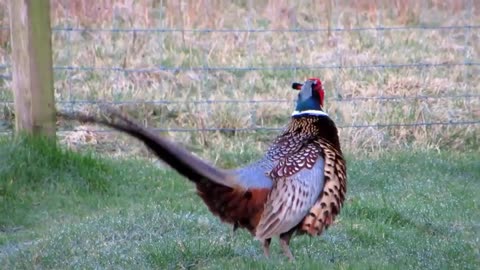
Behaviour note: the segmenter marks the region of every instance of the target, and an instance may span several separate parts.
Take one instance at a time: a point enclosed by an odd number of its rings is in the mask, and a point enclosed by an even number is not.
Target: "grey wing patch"
[[[281,178],[276,181],[267,199],[263,213],[255,233],[256,239],[267,239],[288,231],[300,223],[313,205],[318,197],[323,186],[323,173],[324,163],[322,158],[319,158],[312,169],[305,168],[293,176],[288,178]]]
[[[270,161],[265,158],[262,159],[246,166],[247,167],[240,168],[233,170],[233,173],[237,178],[241,186],[245,188],[266,188],[271,189],[273,184],[272,179],[265,173],[271,170],[273,166],[273,162]]]

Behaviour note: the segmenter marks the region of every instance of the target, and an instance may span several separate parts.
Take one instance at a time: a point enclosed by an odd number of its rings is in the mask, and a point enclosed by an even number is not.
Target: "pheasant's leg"
[[[265,257],[269,258],[269,247],[271,242],[271,238],[270,238],[263,240],[263,249]]]
[[[289,244],[293,231],[289,231],[280,235],[280,243],[284,254],[288,257],[290,261],[294,261],[295,260],[293,255],[289,247]]]

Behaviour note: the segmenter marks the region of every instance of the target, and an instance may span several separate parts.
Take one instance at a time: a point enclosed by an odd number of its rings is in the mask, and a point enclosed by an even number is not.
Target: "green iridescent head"
[[[297,101],[295,112],[300,113],[306,111],[323,111],[324,94],[325,95],[322,83],[319,78],[311,78],[302,83],[293,83],[292,86],[293,89],[300,90]]]

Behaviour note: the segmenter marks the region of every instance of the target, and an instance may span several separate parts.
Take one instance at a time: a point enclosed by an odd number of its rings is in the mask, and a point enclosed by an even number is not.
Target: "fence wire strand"
[[[271,66],[255,65],[251,59],[255,45],[250,42],[246,45],[249,59],[248,66],[216,66],[208,65],[208,55],[204,56],[206,64],[199,66],[164,66],[160,65],[146,68],[127,68],[115,66],[63,65],[54,62],[54,71],[66,71],[69,75],[67,81],[67,100],[61,100],[56,103],[64,106],[85,105],[105,104],[112,105],[132,105],[147,104],[158,105],[181,104],[207,105],[216,104],[240,104],[293,103],[290,99],[255,99],[253,91],[248,95],[248,99],[215,99],[179,100],[151,100],[141,101],[135,100],[109,101],[74,99],[71,76],[73,72],[114,72],[119,77],[129,73],[182,72],[188,71],[207,72],[226,71],[230,72],[243,71],[291,71],[294,78],[298,71],[307,70],[382,70],[382,80],[387,69],[405,69],[409,68],[418,69],[421,77],[425,77],[425,73],[428,69],[464,67],[463,80],[468,80],[473,68],[480,67],[480,60],[472,58],[470,45],[472,41],[472,32],[480,30],[480,25],[474,23],[472,8],[465,15],[466,23],[461,25],[449,25],[445,26],[431,25],[384,26],[382,9],[377,9],[377,21],[374,27],[352,27],[346,28],[336,24],[332,27],[302,28],[294,23],[290,23],[290,29],[262,29],[254,28],[250,11],[245,19],[245,28],[220,29],[212,28],[190,29],[165,27],[149,28],[134,27],[130,28],[105,28],[65,26],[54,26],[51,30],[55,33],[67,33],[68,58],[72,58],[74,53],[71,49],[73,42],[71,33],[128,33],[137,34],[194,33],[208,34],[213,33],[255,33],[259,34],[282,33],[334,33],[373,32],[379,35],[376,40],[383,49],[386,32],[407,31],[465,31],[463,61],[428,62],[430,61],[395,63],[378,63],[345,65],[339,60],[334,64],[302,65],[298,63],[294,46],[292,46],[291,65],[277,65]],[[384,94],[382,89],[378,89],[376,96],[339,97],[327,98],[328,102],[360,102],[373,101],[400,102],[408,100],[438,100],[442,99],[459,100],[480,100],[480,93],[466,87],[455,92],[462,94],[430,95],[423,95],[416,93],[411,96],[389,95]],[[399,123],[362,124],[340,125],[339,128],[348,129],[429,126],[464,125],[479,125],[480,119],[474,119],[463,121]],[[255,112],[255,107],[251,110],[252,122],[248,128],[223,128],[219,127],[205,128],[156,128],[155,130],[163,132],[195,132],[216,131],[225,132],[270,130],[277,131],[282,127],[258,127]],[[12,81],[11,64],[4,61],[0,66],[0,87],[3,81]],[[342,94],[338,83],[337,72],[332,79],[337,96]],[[13,106],[13,100],[0,100],[0,105],[7,106]],[[9,31],[8,26],[1,26],[0,31]],[[340,60],[341,53],[337,47],[336,54]],[[472,116],[473,109],[470,104],[469,111]],[[425,80],[420,88],[426,87]],[[468,5],[473,8],[473,0]],[[210,116],[211,108],[207,107]],[[207,89],[204,84],[201,89]],[[100,133],[108,130],[99,130]]]

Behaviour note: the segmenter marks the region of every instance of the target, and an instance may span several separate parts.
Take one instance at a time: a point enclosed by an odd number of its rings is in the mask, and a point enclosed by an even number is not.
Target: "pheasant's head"
[[[294,111],[293,115],[302,115],[306,114],[313,115],[326,115],[323,111],[324,93],[325,95],[321,80],[317,78],[311,78],[302,83],[293,83],[292,88],[300,91],[298,95],[298,98],[295,111]]]

